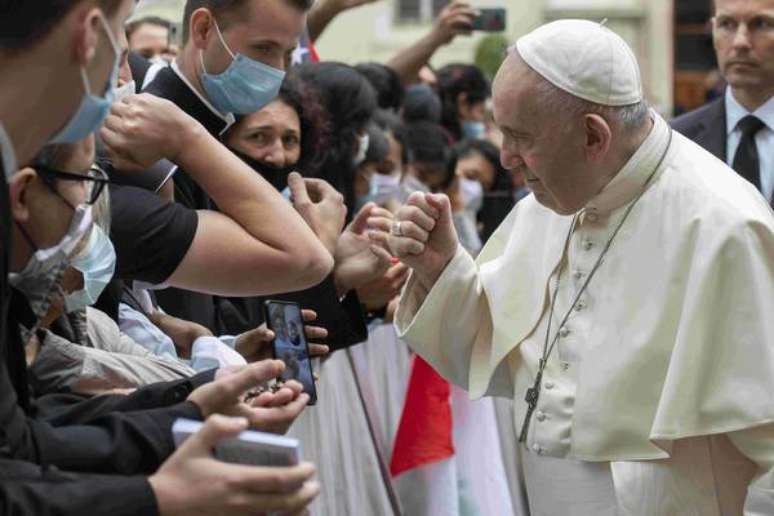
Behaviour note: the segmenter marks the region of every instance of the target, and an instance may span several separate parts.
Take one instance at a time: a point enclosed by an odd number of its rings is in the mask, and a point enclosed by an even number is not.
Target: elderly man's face
[[[741,89],[756,88],[774,89],[774,0],[715,0],[716,11],[713,20],[713,40],[721,72],[732,87]]]
[[[534,97],[537,80],[524,62],[517,55],[509,55],[495,79],[493,87],[494,116],[495,122],[504,135],[501,153],[501,163],[506,169],[524,174],[527,186],[533,193],[538,202],[560,214],[570,214],[581,208],[586,202],[581,193],[585,189],[577,188],[584,175],[585,155],[583,151],[583,133],[558,120],[554,110],[538,104]]]

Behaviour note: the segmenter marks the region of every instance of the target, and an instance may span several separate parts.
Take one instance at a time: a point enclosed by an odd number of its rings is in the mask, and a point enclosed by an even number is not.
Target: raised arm
[[[385,64],[396,71],[401,78],[401,82],[405,85],[416,81],[417,75],[422,67],[426,65],[435,52],[441,47],[449,43],[457,36],[461,34],[470,34],[472,22],[477,13],[466,3],[455,1],[443,8],[429,33],[407,48],[402,50]]]
[[[195,237],[182,261],[166,282],[172,286],[222,295],[259,295],[307,288],[321,282],[333,267],[333,258],[295,209],[267,182],[204,130],[201,125],[170,102],[154,96],[144,94],[125,98],[115,104],[101,134],[111,153],[119,157],[123,166],[145,167],[161,158],[167,158],[181,166],[212,199],[220,211],[200,211]]]
[[[307,27],[309,32],[309,36],[312,41],[316,41],[325,29],[335,17],[347,10],[377,1],[378,0],[317,0],[307,16]]]

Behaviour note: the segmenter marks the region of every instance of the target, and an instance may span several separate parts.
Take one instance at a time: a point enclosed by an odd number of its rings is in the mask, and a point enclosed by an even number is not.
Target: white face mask
[[[136,82],[133,80],[123,85],[113,89],[114,103],[118,102],[123,99],[123,98],[136,93]]]
[[[11,285],[25,295],[35,313],[40,317],[46,312],[41,304],[47,302],[51,289],[51,282],[59,278],[52,278],[56,269],[67,262],[74,249],[91,227],[92,223],[92,207],[88,205],[79,205],[75,211],[69,229],[62,239],[54,246],[44,249],[37,249],[30,257],[24,268],[18,273],[9,273],[8,280]],[[29,245],[35,245],[31,241]]]
[[[370,142],[370,137],[367,133],[361,136],[358,136],[358,150],[353,160],[355,166],[358,166],[364,162],[366,157]]]
[[[478,181],[460,177],[460,189],[465,207],[465,209],[469,210],[475,213],[479,211],[482,207],[484,194],[482,184]]]

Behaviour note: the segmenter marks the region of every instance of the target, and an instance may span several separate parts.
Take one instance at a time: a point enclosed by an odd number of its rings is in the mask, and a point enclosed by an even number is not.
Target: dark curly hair
[[[351,217],[355,208],[354,178],[356,170],[353,160],[358,135],[364,133],[369,122],[377,106],[377,97],[373,88],[366,78],[352,67],[337,61],[299,65],[294,71],[305,82],[314,86],[318,93],[327,112],[330,123],[330,132],[322,161],[315,174],[319,177],[326,180],[344,196]]]
[[[296,74],[291,73],[286,76],[281,86],[277,99],[286,104],[296,111],[300,122],[301,143],[300,156],[297,166],[299,170],[307,174],[317,170],[321,164],[324,154],[324,150],[330,129],[327,113],[315,88],[303,80]]]
[[[445,129],[458,140],[463,137],[457,106],[457,98],[462,93],[466,93],[468,105],[485,101],[491,94],[489,82],[480,69],[472,64],[448,64],[437,71],[438,90],[442,105],[442,115],[441,122]]]
[[[366,77],[377,93],[377,100],[380,109],[391,109],[397,111],[401,108],[404,96],[404,89],[401,83],[399,75],[391,68],[382,64],[374,62],[356,64],[355,69]]]

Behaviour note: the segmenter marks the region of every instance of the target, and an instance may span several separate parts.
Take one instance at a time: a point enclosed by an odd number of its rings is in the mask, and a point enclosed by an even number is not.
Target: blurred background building
[[[697,107],[722,90],[715,64],[709,27],[712,0],[470,0],[471,5],[482,7],[505,7],[508,13],[507,28],[503,34],[477,33],[470,37],[457,39],[434,56],[431,65],[438,67],[453,61],[474,62],[490,74],[499,65],[504,49],[521,35],[547,21],[571,17],[602,21],[607,18],[607,25],[625,38],[638,56],[648,98],[662,114],[669,116]],[[376,0],[375,2],[342,14],[330,24],[316,45],[322,59],[337,60],[352,64],[365,61],[384,62],[427,32],[435,17],[448,0]],[[185,0],[141,0],[136,17],[152,14],[161,16],[179,24]]]

